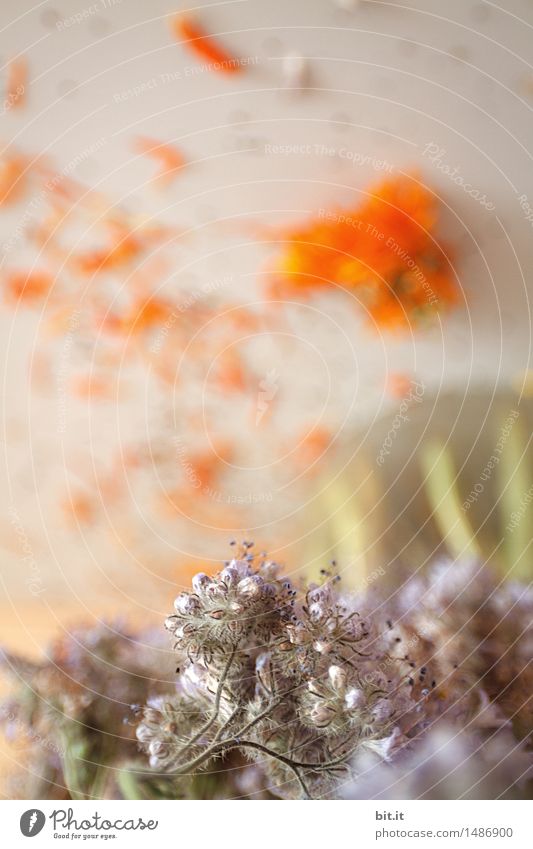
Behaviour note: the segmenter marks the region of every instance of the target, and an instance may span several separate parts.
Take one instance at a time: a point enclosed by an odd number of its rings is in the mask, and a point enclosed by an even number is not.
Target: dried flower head
[[[531,662],[533,642],[533,592],[531,587],[514,581],[508,582],[498,577],[488,568],[473,560],[466,560],[461,562],[445,561],[435,564],[424,577],[411,579],[400,594],[398,616],[412,628],[428,637],[436,647],[435,655],[446,681],[450,682],[459,673],[477,684],[505,718],[512,722],[517,739],[530,739],[533,732],[533,666]]]
[[[214,576],[196,574],[190,590],[179,594],[166,624],[174,640],[174,652],[157,645],[155,634],[137,634],[106,626],[75,631],[54,646],[46,663],[34,664],[6,655],[2,664],[15,676],[19,689],[2,704],[0,718],[5,729],[28,743],[28,775],[34,776],[15,796],[34,798],[123,797],[127,798],[316,797],[394,795],[509,797],[530,792],[520,779],[531,775],[531,637],[533,595],[525,585],[497,581],[488,568],[472,563],[440,563],[387,598],[372,587],[360,597],[343,594],[338,577],[325,572],[322,584],[305,587],[293,583],[274,562],[255,556],[249,542]],[[464,757],[459,784],[449,763]],[[136,747],[130,704],[136,703]],[[139,745],[150,764],[139,758]],[[177,660],[177,681],[172,675]]]
[[[149,701],[136,735],[154,770],[179,777],[206,768],[236,749],[262,767],[271,793],[283,796],[332,796],[358,753],[372,751],[388,761],[446,710],[469,720],[486,707],[486,697],[469,675],[457,674],[453,687],[437,688],[434,678],[440,665],[431,660],[436,648],[429,639],[413,642],[410,652],[398,648],[402,639],[372,610],[355,609],[353,601],[341,594],[337,578],[327,574],[323,585],[297,589],[274,562],[255,557],[249,544],[213,578],[201,573],[193,578],[191,592],[182,592],[175,601],[175,612],[166,621],[181,659],[176,695]]]

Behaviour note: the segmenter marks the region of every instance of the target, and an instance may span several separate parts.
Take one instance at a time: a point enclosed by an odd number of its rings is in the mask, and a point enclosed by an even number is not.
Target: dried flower
[[[342,798],[373,799],[467,799],[520,798],[528,797],[527,782],[533,780],[533,757],[515,739],[508,728],[494,733],[486,739],[479,733],[473,734],[446,724],[435,727],[416,747],[403,748],[392,764],[382,757],[378,759],[369,751],[357,762],[357,778],[342,789]]]
[[[531,652],[533,641],[533,592],[530,587],[514,581],[508,582],[498,578],[490,569],[473,560],[459,562],[443,561],[435,564],[425,577],[412,579],[407,583],[399,597],[399,618],[409,622],[411,630],[429,638],[437,648],[435,655],[444,676],[443,685],[449,689],[458,674],[473,679],[504,716],[513,722],[515,732],[520,740],[533,734],[533,670],[531,662]]]
[[[23,683],[22,691],[3,704],[1,717],[6,731],[31,733],[32,774],[42,777],[39,785],[18,795],[66,797],[119,796],[130,798],[215,798],[245,794],[262,797],[407,796],[485,798],[530,792],[520,779],[531,777],[531,641],[533,594],[524,585],[498,582],[488,568],[472,563],[439,563],[389,597],[379,598],[375,587],[359,598],[344,595],[336,578],[325,572],[323,585],[296,586],[275,563],[254,555],[248,543],[215,575],[196,574],[190,592],[180,592],[166,624],[174,639],[174,652],[163,653],[164,663],[179,660],[175,683],[160,671],[161,653],[156,658],[139,649],[139,638],[111,628],[81,630],[56,645],[48,663],[37,665],[8,657],[3,661]],[[150,767],[140,770],[130,727],[123,721],[130,703],[138,703],[136,737]],[[451,787],[448,775],[464,757],[465,767]],[[43,739],[51,743],[43,757]]]
[[[255,558],[248,545],[212,579],[202,573],[193,578],[191,592],[178,595],[174,614],[165,621],[174,638],[181,663],[176,696],[149,701],[136,736],[155,770],[177,776],[193,773],[236,750],[261,766],[270,790],[281,796],[334,795],[337,784],[356,754],[369,749],[388,761],[407,741],[422,733],[432,720],[457,701],[470,718],[480,709],[482,698],[472,679],[463,674],[448,695],[427,685],[426,677],[436,674],[430,658],[434,645],[420,642],[420,654],[393,654],[390,630],[370,610],[356,610],[351,599],[344,598],[334,577],[305,591],[294,586],[274,563]],[[413,664],[424,671],[413,681]]]
[[[511,734],[507,708],[491,682],[496,655],[505,648],[492,644],[488,627],[494,620],[477,623],[477,611],[499,611],[499,628],[508,593],[521,599],[522,622],[531,627],[531,598],[510,587],[498,592],[487,569],[474,585],[473,598],[459,594],[463,602],[455,608],[454,592],[468,584],[468,567],[434,567],[423,580],[411,581],[393,600],[381,601],[370,592],[359,600],[343,596],[336,579],[326,572],[323,586],[295,587],[274,563],[256,559],[246,544],[238,556],[211,579],[202,574],[193,578],[193,592],[179,595],[174,616],[167,620],[181,658],[176,696],[149,702],[137,736],[154,769],[174,778],[208,768],[216,760],[239,752],[257,764],[271,793],[281,796],[335,796],[349,775],[372,757],[384,763],[401,764],[435,729],[453,727],[466,741],[492,739],[495,734]],[[526,644],[517,651],[525,658]],[[482,642],[471,643],[475,633]]]
[[[136,633],[117,625],[100,625],[91,629],[78,628],[53,645],[45,662],[32,664],[6,653],[2,659],[3,669],[13,678],[16,688],[0,707],[0,722],[13,738],[26,743],[25,773],[16,792],[17,798],[103,798],[121,796],[116,780],[122,766],[136,758],[132,706],[144,703],[150,694],[172,689],[172,657],[154,632]]]

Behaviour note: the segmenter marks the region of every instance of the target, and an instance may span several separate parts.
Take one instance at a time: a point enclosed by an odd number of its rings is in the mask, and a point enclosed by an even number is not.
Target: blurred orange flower
[[[285,248],[275,267],[274,295],[282,297],[285,293],[308,292],[334,286],[352,291],[378,327],[406,327],[430,314],[456,304],[459,299],[459,288],[451,267],[448,251],[435,239],[434,232],[437,221],[438,206],[434,194],[413,176],[402,176],[384,181],[369,191],[366,199],[355,210],[321,211],[320,218],[284,234]]]

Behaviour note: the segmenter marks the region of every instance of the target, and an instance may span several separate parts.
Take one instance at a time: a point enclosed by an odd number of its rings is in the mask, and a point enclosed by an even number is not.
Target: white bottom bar
[[[366,849],[370,847],[446,847],[459,846],[528,849],[533,845],[533,830],[530,823],[532,807],[530,802],[508,801],[404,801],[380,803],[369,801],[236,802],[226,801],[115,801],[51,802],[3,801],[0,808],[3,830],[3,846],[27,846],[30,838],[35,837],[35,847],[70,845],[121,845],[127,847],[166,845],[175,849],[198,847],[202,849],[303,849]],[[32,833],[25,836],[31,824]]]

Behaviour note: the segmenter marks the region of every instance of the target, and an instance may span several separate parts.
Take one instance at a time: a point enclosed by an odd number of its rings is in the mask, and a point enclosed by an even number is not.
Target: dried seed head
[[[317,703],[310,712],[309,718],[314,725],[319,728],[324,728],[330,725],[335,716],[335,709],[325,704]]]
[[[313,644],[313,648],[320,654],[328,654],[333,650],[333,645],[328,640],[318,639]]]
[[[151,739],[153,735],[153,731],[149,727],[143,723],[142,723],[136,727],[136,736],[138,741],[142,743],[148,743]]]
[[[450,672],[457,659],[457,644],[452,645],[442,617],[436,616],[429,634],[419,626],[423,605],[406,604],[406,609],[398,610],[396,600],[377,617],[363,609],[357,611],[349,597],[340,596],[333,580],[300,593],[305,602],[299,602],[290,580],[279,577],[276,566],[257,567],[241,553],[241,559],[230,562],[213,579],[200,573],[194,580],[195,594],[180,593],[175,605],[177,614],[166,620],[181,654],[176,700],[173,705],[159,704],[146,711],[136,736],[157,769],[175,769],[209,745],[213,738],[223,741],[225,733],[238,749],[242,728],[250,742],[274,749],[271,736],[275,728],[277,744],[289,760],[321,763],[335,752],[335,760],[345,768],[354,751],[370,750],[387,760],[394,758],[407,739],[415,741],[445,712],[460,724],[472,721],[473,707],[480,714],[479,679],[461,667],[461,674]],[[336,770],[311,770],[305,777],[319,795],[329,795],[339,777]],[[260,764],[270,785],[292,782],[283,765],[261,755]],[[433,680],[447,680],[446,693],[428,687]],[[383,614],[396,623],[394,631],[380,619]],[[398,632],[402,634],[401,650],[394,640]],[[187,753],[187,736],[194,742]],[[439,634],[445,634],[447,641],[438,642]],[[523,652],[527,652],[527,640],[522,641]],[[428,605],[438,606],[429,596]]]
[[[174,600],[174,608],[178,614],[187,615],[191,614],[199,609],[200,605],[198,598],[187,593],[182,593]]]
[[[325,606],[318,602],[313,602],[309,607],[309,611],[310,615],[313,620],[319,620],[325,617]]]
[[[175,615],[171,615],[166,618],[164,622],[164,626],[169,632],[175,633],[178,626],[178,621]]]
[[[332,687],[340,694],[346,689],[347,677],[346,671],[339,666],[335,665],[329,666],[328,673]]]
[[[240,596],[244,596],[251,599],[257,598],[261,595],[264,582],[262,578],[258,575],[253,575],[245,578],[240,581],[237,586],[237,591]]]
[[[303,645],[311,640],[311,636],[303,624],[299,624],[295,625],[289,624],[286,629],[290,642],[295,645]]]
[[[389,699],[380,699],[372,706],[372,714],[377,722],[384,722],[390,718],[394,711],[394,707],[392,703]]]
[[[352,687],[346,692],[344,700],[345,701],[345,705],[348,711],[353,711],[362,708],[366,702],[363,690],[357,687]]]
[[[203,573],[197,573],[192,579],[192,586],[195,592],[200,596],[211,582],[211,580],[207,574]]]
[[[229,588],[235,586],[238,582],[240,578],[238,568],[231,564],[220,572],[219,579],[225,583]]]

